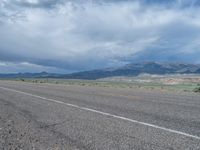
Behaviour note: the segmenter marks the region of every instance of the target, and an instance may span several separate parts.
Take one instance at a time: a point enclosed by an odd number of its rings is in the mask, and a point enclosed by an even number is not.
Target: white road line
[[[76,105],[68,103],[67,103],[53,99],[44,97],[29,93],[21,91],[15,90],[10,88],[0,87],[1,89],[14,92],[22,94],[36,98],[37,98],[48,101],[56,103],[61,104],[72,107],[79,109],[88,111],[92,112],[106,116],[107,116],[123,120],[138,124],[139,124],[150,127],[158,129],[172,133],[173,133],[187,137],[192,138],[199,140],[200,140],[200,137],[179,131],[171,129],[170,129],[163,127],[152,124],[147,123],[135,120],[120,116],[111,114],[109,113],[104,112],[93,109],[87,108],[88,107],[83,107]]]

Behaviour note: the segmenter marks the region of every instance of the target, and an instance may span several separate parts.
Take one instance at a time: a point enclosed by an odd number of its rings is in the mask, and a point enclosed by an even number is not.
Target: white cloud
[[[7,62],[0,62],[0,73],[13,73],[24,72],[28,72],[32,73],[39,72],[47,71],[51,73],[69,73],[66,70],[53,67],[49,67],[33,64],[26,62],[17,63]]]
[[[68,70],[84,70],[119,65],[124,63],[128,63],[127,60],[131,61],[132,56],[142,53],[144,55],[153,49],[156,49],[157,53],[169,53],[171,58],[172,54],[193,52],[196,56],[200,54],[198,49],[200,37],[200,12],[199,7],[194,7],[195,0],[188,8],[177,7],[177,5],[186,5],[187,1],[180,1],[172,6],[160,5],[145,5],[137,1],[132,2],[128,1],[114,2],[114,1],[98,3],[89,3],[91,2],[82,3],[67,1],[60,3],[51,0],[52,3],[47,3],[47,1],[38,0],[24,1],[18,1],[12,2],[8,0],[0,2],[0,61],[9,61],[14,64],[15,63],[27,62],[31,64],[50,67],[56,67]],[[167,59],[168,55],[161,57]],[[37,7],[32,7],[37,5]]]

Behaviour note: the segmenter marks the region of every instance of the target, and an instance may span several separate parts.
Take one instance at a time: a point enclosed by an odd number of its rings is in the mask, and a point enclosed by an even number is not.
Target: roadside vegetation
[[[91,80],[80,80],[58,79],[40,78],[27,78],[25,79],[22,78],[18,79],[14,79],[12,80],[18,81],[36,83],[41,83],[60,84],[69,85],[86,86],[91,87],[98,86],[96,87],[115,88],[130,88],[128,89],[136,88],[154,90],[159,90],[176,91],[193,92],[200,93],[200,83],[188,82],[184,83],[169,84],[165,84],[157,81],[145,82],[130,81],[130,82],[121,81],[117,81]]]
[[[197,93],[200,93],[200,84],[197,84],[197,86],[193,91]]]

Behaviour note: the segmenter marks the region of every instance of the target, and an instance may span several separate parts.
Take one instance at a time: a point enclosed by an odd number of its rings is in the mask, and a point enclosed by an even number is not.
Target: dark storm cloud
[[[34,70],[38,70],[53,71],[63,72],[71,71],[86,70],[120,65],[136,61],[146,61],[151,60],[168,61],[178,61],[199,62],[198,57],[200,54],[198,47],[200,47],[200,12],[198,0],[101,0],[14,0],[1,0],[0,5],[0,70],[8,72],[10,67],[10,71],[23,71],[30,70],[30,66],[34,66]]]
[[[52,8],[56,6],[57,5],[61,5],[67,2],[75,3],[78,4],[82,4],[90,2],[99,4],[106,3],[117,3],[134,2],[138,2],[144,5],[156,5],[173,6],[189,7],[194,6],[198,6],[200,5],[200,1],[198,0],[138,0],[140,1],[136,0],[83,0],[85,1],[81,0],[8,0],[4,1],[5,4],[9,4],[16,5],[21,7],[44,8]]]
[[[29,1],[25,0],[22,0],[18,1],[14,1],[13,4],[18,6],[20,7],[24,7],[39,8],[52,8],[59,4],[62,4],[66,1],[64,0],[38,0],[40,1],[36,0],[27,0]]]

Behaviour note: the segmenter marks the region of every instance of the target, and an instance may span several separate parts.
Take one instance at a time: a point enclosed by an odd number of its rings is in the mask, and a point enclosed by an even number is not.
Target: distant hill
[[[77,79],[96,79],[108,77],[119,76],[137,76],[137,75],[145,73],[150,74],[156,74],[160,75],[167,74],[196,74],[200,73],[200,65],[195,64],[177,63],[166,63],[150,62],[146,62],[144,63],[139,63],[129,64],[122,67],[114,68],[110,68],[97,70],[87,71],[69,74],[64,76],[64,78]]]
[[[109,77],[118,76],[136,76],[143,73],[152,74],[164,75],[165,74],[200,74],[200,65],[196,64],[178,63],[169,63],[149,62],[145,62],[143,63],[135,63],[126,65],[121,67],[113,68],[109,68],[96,70],[86,71],[69,74],[64,75],[58,74],[53,74],[45,72],[37,73],[28,73],[8,74],[0,74],[0,78],[56,78],[75,79],[89,79],[87,80],[93,79],[97,79]]]
[[[0,78],[40,78],[55,77],[59,77],[63,76],[59,74],[54,74],[45,72],[42,72],[38,73],[23,73],[9,74],[0,74]]]

